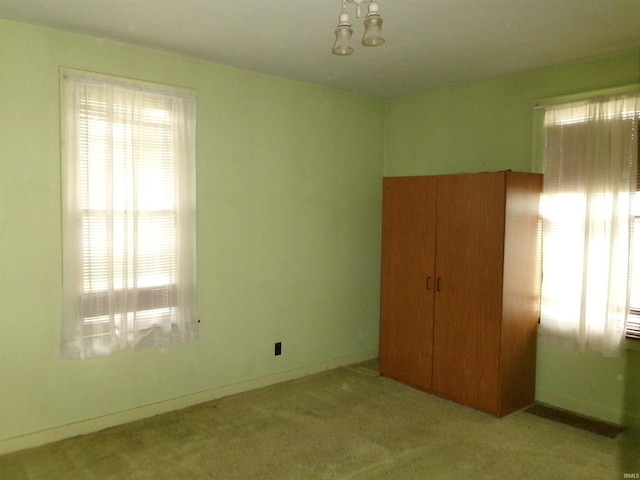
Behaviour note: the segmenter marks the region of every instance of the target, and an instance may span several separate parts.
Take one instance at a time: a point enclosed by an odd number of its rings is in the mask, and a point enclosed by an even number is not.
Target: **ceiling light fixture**
[[[362,44],[366,46],[378,46],[383,44],[385,40],[382,36],[381,28],[383,21],[379,13],[379,7],[375,0],[342,0],[342,8],[339,17],[338,25],[335,31],[336,39],[333,49],[333,54],[343,56],[350,55],[355,51],[351,45],[351,39],[353,32],[346,6],[348,2],[356,5],[356,17],[360,19],[361,8],[361,4],[368,3],[368,12],[364,20],[365,30],[362,40]]]

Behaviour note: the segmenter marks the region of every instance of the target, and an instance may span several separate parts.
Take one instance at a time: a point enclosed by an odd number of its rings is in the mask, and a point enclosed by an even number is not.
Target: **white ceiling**
[[[348,6],[353,25],[355,54],[340,58],[330,53],[342,0],[0,0],[0,18],[50,27],[170,52],[229,66],[381,97],[393,97],[511,74],[559,64],[595,58],[640,47],[640,0],[378,0],[384,21],[383,30],[386,43],[379,47],[363,47],[359,42],[363,29],[363,18],[356,19],[353,6]]]

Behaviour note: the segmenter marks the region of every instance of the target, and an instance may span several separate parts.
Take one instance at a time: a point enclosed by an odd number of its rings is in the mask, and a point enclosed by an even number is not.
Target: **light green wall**
[[[501,170],[532,171],[533,118],[532,108],[536,100],[551,97],[631,84],[640,81],[639,52],[635,51],[624,55],[517,75],[389,100],[386,106],[386,134],[385,175],[392,176],[438,174]],[[611,359],[591,354],[563,350],[540,343],[538,351],[537,400],[610,421],[640,424],[640,354],[638,350],[625,352],[621,358]]]
[[[381,180],[383,169],[384,101],[377,99],[233,69],[143,49],[0,20],[0,446],[9,451],[23,437],[50,430],[52,439],[63,426],[191,395],[262,378],[264,384],[283,378],[277,374],[295,372],[376,355],[378,336],[379,270]],[[57,358],[61,285],[59,79],[60,66],[191,88],[197,92],[198,268],[201,328],[198,342],[83,361],[64,361]],[[273,348],[275,341],[282,341],[283,354],[275,358]],[[345,127],[366,124],[367,129]]]
[[[506,170],[530,171],[532,154],[533,103],[538,99],[628,84],[638,81],[638,52],[603,60],[538,71],[393,99],[387,102],[385,175],[394,176]]]
[[[639,80],[637,53],[385,101],[214,65],[166,54],[0,20],[0,332],[0,450],[30,444],[20,439],[45,431],[55,440],[64,426],[149,406],[234,385],[254,385],[257,378],[267,383],[320,366],[375,354],[377,348],[379,287],[380,185],[382,175],[412,175],[505,169],[530,170],[532,142],[532,106],[535,99],[633,83]],[[58,71],[61,66],[192,88],[198,93],[198,242],[201,336],[195,343],[83,361],[58,360],[60,293],[60,168]],[[538,398],[614,421],[626,415],[631,421],[640,417],[640,353],[631,353],[615,360],[540,346],[537,385]],[[283,356],[273,357],[273,342],[283,341]],[[344,125],[367,125],[367,129],[344,129]]]

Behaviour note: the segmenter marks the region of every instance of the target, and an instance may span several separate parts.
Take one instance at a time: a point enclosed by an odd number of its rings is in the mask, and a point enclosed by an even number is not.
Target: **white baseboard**
[[[11,438],[0,440],[0,454],[31,448],[63,439],[94,432],[115,426],[188,407],[194,405],[259,388],[310,375],[336,368],[373,359],[378,356],[378,350],[372,350],[349,356],[335,359],[318,364],[299,368],[225,386],[132,409],[74,423],[60,426]]]

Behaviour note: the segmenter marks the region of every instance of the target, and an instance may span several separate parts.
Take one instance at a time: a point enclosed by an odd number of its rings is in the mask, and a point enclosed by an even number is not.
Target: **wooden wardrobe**
[[[536,335],[539,303],[539,197],[542,187],[542,175],[507,171],[487,173],[412,177],[386,177],[383,181],[383,213],[380,366],[381,374],[424,390],[500,417],[534,403]]]

